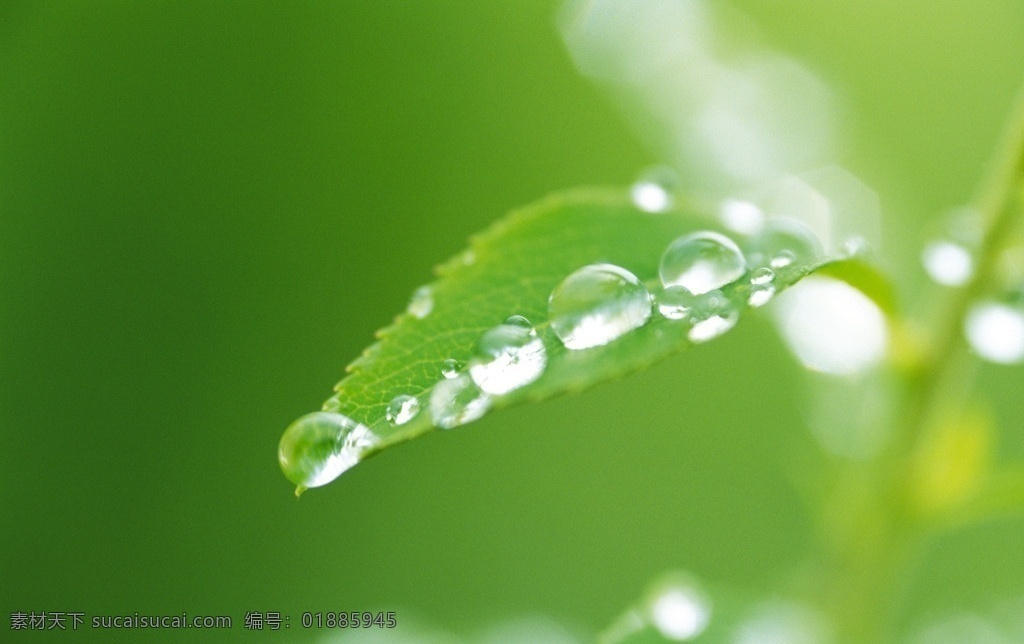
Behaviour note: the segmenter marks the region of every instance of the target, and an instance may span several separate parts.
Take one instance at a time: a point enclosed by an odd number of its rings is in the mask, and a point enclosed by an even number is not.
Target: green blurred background
[[[240,627],[245,611],[278,611],[291,617],[290,639],[316,638],[298,625],[303,610],[386,610],[471,639],[496,621],[543,614],[579,637],[592,638],[662,571],[681,567],[717,584],[759,591],[772,588],[801,560],[811,540],[810,520],[787,476],[817,453],[804,424],[803,375],[763,318],[748,321],[719,341],[587,394],[511,410],[388,452],[297,502],[276,463],[276,442],[291,419],[319,407],[351,359],[405,306],[409,293],[472,234],[509,209],[578,183],[625,185],[655,158],[636,141],[607,95],[576,73],[554,27],[558,2],[62,2],[6,1],[0,9],[0,594],[4,633],[12,611],[79,611],[87,614],[176,613],[232,615],[236,626],[216,638],[253,639]],[[737,4],[762,29],[766,42],[806,62],[845,99],[846,164],[880,192],[889,242],[884,259],[911,293],[923,280],[915,264],[923,229],[940,211],[969,200],[1024,73],[1024,5],[1016,0],[826,3],[813,0],[746,0]],[[1006,518],[946,539],[929,552],[914,586],[908,621],[1024,592],[1023,522]],[[991,368],[983,374],[1007,431],[1003,455],[1020,454],[1020,370]]]

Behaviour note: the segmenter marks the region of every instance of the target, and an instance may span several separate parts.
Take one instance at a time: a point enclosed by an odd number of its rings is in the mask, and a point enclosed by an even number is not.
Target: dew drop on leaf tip
[[[651,317],[651,297],[646,288],[634,274],[619,266],[604,263],[585,266],[573,272],[554,288],[549,297],[548,308],[551,328],[565,347],[571,350],[579,350],[605,345],[633,330],[642,327]]]
[[[297,486],[297,495],[306,489],[325,485],[358,463],[366,452],[380,442],[380,438],[364,425],[339,413],[322,411],[308,414],[298,419],[287,428],[280,441],[278,453],[279,463],[285,476]]]
[[[524,316],[512,315],[500,325],[485,331],[478,342],[474,355],[469,364],[469,373],[472,379],[484,393],[492,395],[504,395],[535,381],[542,375],[547,363],[547,354],[543,342],[530,322]]]
[[[736,281],[746,272],[746,261],[742,252],[733,240],[719,233],[710,231],[700,231],[679,238],[672,242],[662,255],[659,268],[660,279],[665,287],[682,286],[695,295],[700,295],[720,288]]]

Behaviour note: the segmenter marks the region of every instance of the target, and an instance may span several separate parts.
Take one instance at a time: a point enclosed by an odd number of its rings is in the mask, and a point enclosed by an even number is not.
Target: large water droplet
[[[947,286],[959,286],[965,284],[973,274],[973,260],[970,254],[964,247],[950,241],[934,241],[926,245],[922,253],[922,262],[928,274],[936,283]]]
[[[398,395],[389,404],[386,410],[385,417],[391,424],[396,426],[405,424],[411,420],[418,414],[420,407],[420,403],[416,397],[409,395]]]
[[[978,304],[971,308],[965,320],[964,330],[967,340],[976,353],[985,360],[1002,364],[1015,364],[1024,360],[1024,310],[1004,304],[990,301]]]
[[[604,345],[645,324],[651,315],[651,297],[643,284],[629,270],[610,264],[592,264],[577,270],[564,279],[551,293],[548,306],[551,328],[567,348],[575,350]]]
[[[455,378],[465,366],[459,361],[451,358],[443,361],[441,371],[443,377],[447,379]]]
[[[687,334],[690,341],[697,344],[709,341],[722,335],[734,327],[739,320],[739,311],[735,304],[720,291],[715,290],[697,297],[689,315],[689,320],[693,326]]]
[[[682,286],[695,295],[699,295],[720,288],[737,280],[742,276],[746,269],[744,257],[737,245],[728,237],[712,231],[702,231],[679,238],[669,245],[661,258],[660,269],[661,280],[666,287],[677,285]]]
[[[428,286],[422,286],[415,291],[408,305],[407,310],[408,313],[418,319],[423,319],[432,311],[433,307],[432,289]]]
[[[468,374],[460,374],[453,378],[442,380],[435,385],[430,397],[430,412],[434,424],[441,428],[448,429],[477,420],[489,410],[493,399],[481,390]]]
[[[475,354],[469,364],[470,376],[483,392],[493,395],[503,395],[535,381],[542,375],[547,362],[546,349],[531,323],[523,316],[511,316],[504,323],[485,332],[478,343]]]
[[[287,428],[279,444],[278,456],[280,465],[287,478],[297,485],[296,495],[306,489],[325,485],[359,462],[366,451],[378,444],[379,438],[365,426],[339,413],[325,412],[314,412],[298,419]]]

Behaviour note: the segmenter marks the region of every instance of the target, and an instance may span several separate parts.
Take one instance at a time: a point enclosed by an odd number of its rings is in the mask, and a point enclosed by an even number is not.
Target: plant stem
[[[927,528],[911,501],[909,484],[912,460],[933,427],[952,408],[966,402],[973,369],[961,328],[971,305],[992,289],[1001,253],[1019,217],[1024,196],[1024,92],[1022,88],[1000,155],[996,158],[974,204],[983,219],[983,236],[977,256],[976,270],[967,284],[953,292],[923,360],[907,378],[904,407],[895,408],[892,422],[893,438],[889,446],[869,462],[852,464],[842,476],[823,513],[825,520],[823,537],[827,562],[823,570],[826,593],[824,598],[843,641],[885,641],[891,638],[898,604]]]

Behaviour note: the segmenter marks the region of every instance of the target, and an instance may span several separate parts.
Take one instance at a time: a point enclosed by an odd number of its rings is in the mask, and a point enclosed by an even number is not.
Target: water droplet
[[[647,290],[634,274],[623,268],[610,264],[592,264],[577,270],[564,279],[551,293],[548,305],[551,328],[567,348],[575,350],[604,345],[645,324],[651,315],[651,298]]]
[[[434,424],[441,428],[448,429],[471,422],[480,418],[489,410],[492,400],[490,396],[480,390],[474,381],[467,374],[460,374],[453,378],[442,380],[435,385],[430,397],[430,412]]]
[[[502,323],[505,325],[514,326],[519,328],[528,330],[535,333],[535,330],[531,322],[523,316],[519,315],[511,315]]]
[[[677,181],[675,174],[669,167],[657,167],[646,171],[636,183],[630,188],[630,195],[633,202],[639,209],[651,213],[661,213],[670,209],[675,204],[671,193],[675,188]]]
[[[720,336],[734,327],[739,320],[739,311],[735,304],[720,291],[713,291],[702,295],[697,298],[689,314],[689,320],[693,325],[687,335],[692,343],[703,343]]]
[[[967,340],[975,352],[985,360],[1002,364],[1015,364],[1024,360],[1024,313],[1021,309],[996,302],[989,301],[974,305],[966,316],[964,329]]]
[[[408,395],[398,395],[389,404],[386,410],[386,418],[391,424],[396,426],[405,424],[411,420],[418,414],[420,407],[420,403],[416,397]]]
[[[798,263],[805,265],[812,264],[822,256],[821,245],[814,233],[805,225],[796,220],[784,218],[774,218],[767,220],[761,232],[750,241],[750,248],[758,258],[755,264],[766,264],[777,270]]]
[[[926,245],[922,253],[922,262],[928,274],[936,283],[947,286],[960,286],[966,283],[973,275],[973,260],[970,254],[964,247],[949,241],[934,241]]]
[[[503,395],[535,381],[542,375],[547,362],[546,349],[531,323],[524,317],[516,315],[507,319],[504,323],[485,332],[478,343],[475,354],[469,364],[469,373],[473,380],[486,394]]]
[[[769,283],[760,284],[752,284],[751,288],[749,292],[747,302],[748,306],[755,308],[763,306],[772,300],[776,292],[775,284]]]
[[[671,640],[682,641],[690,640],[698,636],[707,628],[711,615],[711,603],[707,596],[692,585],[674,585],[663,589],[650,605],[650,620],[663,637]]]
[[[656,304],[659,312],[663,317],[673,320],[682,320],[687,319],[696,302],[696,297],[683,286],[675,285],[663,289],[656,297]]]
[[[661,280],[666,287],[677,285],[682,286],[695,295],[703,294],[722,287],[739,279],[746,270],[744,256],[735,243],[727,237],[718,233],[709,231],[702,231],[679,238],[669,245],[661,258],[660,269]]]
[[[442,364],[441,372],[443,377],[447,379],[451,379],[456,377],[464,367],[464,364],[454,359],[446,359]]]
[[[735,232],[751,236],[761,230],[764,222],[764,215],[761,209],[752,202],[735,199],[727,199],[720,205],[720,218],[724,225]]]
[[[418,319],[423,319],[432,311],[433,307],[432,289],[428,286],[424,286],[417,289],[413,294],[407,308],[408,313]]]
[[[769,284],[773,282],[775,278],[774,272],[770,268],[764,267],[755,269],[751,276],[750,282],[752,285],[759,286]]]
[[[792,265],[796,259],[795,254],[789,250],[781,250],[776,255],[771,258],[769,263],[770,267],[777,270]]]
[[[279,444],[278,456],[280,465],[287,478],[297,485],[296,495],[306,489],[325,485],[358,463],[366,451],[379,443],[379,438],[365,426],[341,414],[321,411],[305,415],[290,425],[283,435]]]

